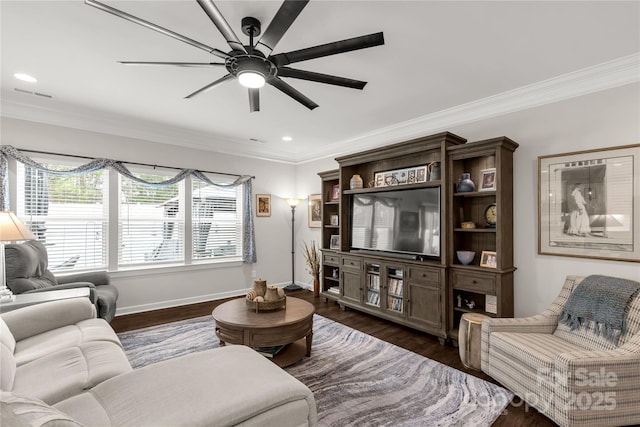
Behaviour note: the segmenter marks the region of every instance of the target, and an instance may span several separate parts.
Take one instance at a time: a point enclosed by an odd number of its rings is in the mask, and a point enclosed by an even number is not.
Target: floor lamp
[[[295,209],[297,205],[300,201],[299,199],[286,199],[287,203],[291,208],[291,258],[292,256],[291,266],[292,270],[291,271],[291,284],[283,288],[288,291],[293,291],[302,289],[301,287],[295,284],[295,241],[294,237],[295,231],[294,227],[295,215]]]
[[[0,211],[0,296],[0,301],[8,301],[13,300],[13,294],[6,286],[5,255],[5,242],[28,240],[36,239],[35,237],[31,232],[12,212],[6,211]]]

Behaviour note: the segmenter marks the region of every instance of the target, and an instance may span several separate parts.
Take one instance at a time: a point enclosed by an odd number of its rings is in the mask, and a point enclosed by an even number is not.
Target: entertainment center
[[[448,339],[457,344],[459,319],[466,312],[475,312],[494,317],[513,317],[513,153],[519,145],[505,137],[470,143],[449,131],[413,140],[336,158],[340,169],[318,173],[322,183],[322,251],[321,296],[338,302],[343,309],[349,307],[435,335],[443,345]],[[473,258],[465,265],[458,258],[457,251],[473,251]],[[363,180],[362,188],[357,184],[351,189],[350,183],[356,174]],[[458,182],[467,173],[474,184]]]

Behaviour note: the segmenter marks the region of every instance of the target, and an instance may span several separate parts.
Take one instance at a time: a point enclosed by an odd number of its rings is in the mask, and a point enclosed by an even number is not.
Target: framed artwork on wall
[[[640,144],[629,145],[542,156],[538,157],[538,254],[640,262],[640,210],[637,205],[640,199],[640,186],[638,182],[640,175]]]
[[[313,194],[309,195],[308,206],[308,223],[309,227],[313,228],[317,228],[321,227],[322,221],[322,202],[320,194]]]
[[[256,207],[257,205],[256,214],[257,217],[271,217],[271,195],[267,194],[256,194]]]

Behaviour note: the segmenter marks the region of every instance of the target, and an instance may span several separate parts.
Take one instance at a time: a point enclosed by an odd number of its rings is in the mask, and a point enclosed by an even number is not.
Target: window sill
[[[158,265],[129,267],[123,268],[117,271],[110,271],[109,274],[112,278],[121,278],[160,274],[185,272],[190,271],[234,267],[243,265],[241,258],[237,257],[218,261],[195,261],[191,264]]]

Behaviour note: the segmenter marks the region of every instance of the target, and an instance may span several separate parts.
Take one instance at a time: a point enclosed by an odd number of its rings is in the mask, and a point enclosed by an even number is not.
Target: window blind
[[[165,186],[154,186],[141,183],[129,178],[119,175],[120,193],[118,233],[119,237],[119,266],[129,266],[152,263],[182,263],[184,259],[184,210],[181,195],[184,182]],[[172,171],[148,170],[142,169],[131,170],[138,177],[151,182],[159,182],[171,179],[176,173]]]
[[[107,208],[106,195],[108,191],[105,171],[67,176],[58,175],[39,170],[19,163],[17,170],[17,187],[23,191],[18,191],[18,204],[17,215],[24,220],[33,233],[46,247],[51,271],[102,269],[106,268],[107,262]],[[59,170],[68,170],[81,165],[67,159],[56,161],[41,161],[48,169]]]
[[[210,185],[195,179],[192,183],[192,223],[193,259],[197,260],[235,256],[240,256],[241,252],[242,232],[242,219],[241,204],[237,201],[241,199],[241,187],[229,188],[221,188]]]

